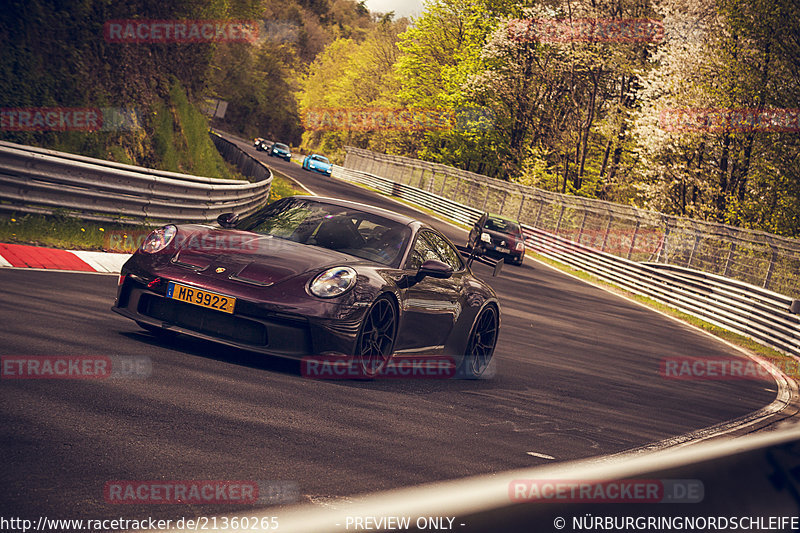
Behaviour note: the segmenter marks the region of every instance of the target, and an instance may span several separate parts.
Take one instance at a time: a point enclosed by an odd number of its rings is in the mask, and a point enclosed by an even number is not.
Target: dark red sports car
[[[367,376],[375,376],[394,355],[441,355],[454,357],[460,376],[479,377],[491,361],[499,331],[500,317],[497,296],[487,284],[475,277],[458,248],[434,228],[408,217],[366,205],[328,198],[290,197],[278,201],[241,220],[233,214],[219,216],[220,229],[205,225],[168,225],[151,233],[122,269],[114,311],[135,321],[152,332],[174,331],[270,355],[298,358],[320,354],[359,362]]]

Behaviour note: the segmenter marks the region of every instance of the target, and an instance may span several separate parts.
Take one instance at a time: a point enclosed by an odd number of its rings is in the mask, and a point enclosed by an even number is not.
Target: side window
[[[431,259],[440,261],[442,260],[429,241],[425,237],[429,234],[426,232],[421,232],[418,236],[412,252],[407,262],[406,268],[409,269],[415,270],[419,269],[424,262]]]
[[[458,251],[440,235],[432,232],[424,232],[424,236],[437,253],[439,260],[451,266],[455,272],[463,269],[463,262]]]

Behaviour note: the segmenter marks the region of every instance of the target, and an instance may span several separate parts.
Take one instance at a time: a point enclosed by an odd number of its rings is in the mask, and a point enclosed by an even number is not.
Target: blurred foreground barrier
[[[249,182],[203,177],[150,169],[33,147],[0,141],[0,209],[7,211],[67,215],[93,220],[135,224],[156,224],[168,222],[212,222],[221,213],[234,211],[242,215],[251,213],[267,201],[272,181],[271,170],[220,137],[212,133],[212,139],[226,158],[255,181]]]
[[[286,508],[276,507],[216,518],[218,524],[235,519],[240,529],[302,533],[364,531],[546,532],[569,531],[787,531],[798,530],[800,523],[800,430],[795,429],[703,443],[687,447],[646,454],[616,456],[605,460],[586,460],[505,472],[431,484],[350,498],[358,503],[331,503],[327,508],[309,504]]]
[[[605,281],[616,284],[632,292],[646,296],[726,329],[752,338],[766,345],[796,356],[800,356],[800,315],[794,314],[793,309],[799,306],[790,297],[734,279],[682,267],[655,262],[638,262],[602,251],[609,243],[605,234],[602,247],[595,238],[593,247],[523,223],[528,248],[550,258],[590,273]],[[482,209],[467,206],[422,189],[364,172],[334,166],[333,177],[366,185],[386,194],[407,200],[465,225],[472,225],[482,213]],[[642,232],[640,244],[650,250],[649,256],[654,258],[659,255],[660,243],[646,240]],[[634,240],[614,245],[619,248],[638,246]]]

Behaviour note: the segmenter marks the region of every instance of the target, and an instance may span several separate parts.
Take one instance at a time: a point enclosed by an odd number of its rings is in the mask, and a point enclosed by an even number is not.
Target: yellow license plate
[[[232,297],[187,286],[170,282],[167,290],[166,297],[208,308],[213,309],[232,314],[234,310],[236,299]]]

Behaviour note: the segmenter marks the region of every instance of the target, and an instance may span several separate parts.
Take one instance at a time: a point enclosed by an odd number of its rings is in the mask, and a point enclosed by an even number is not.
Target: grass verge
[[[269,198],[270,203],[283,197],[299,195],[308,195],[308,193],[296,186],[295,182],[283,174],[278,172],[273,169],[273,180]]]
[[[63,249],[105,251],[123,252],[125,249],[115,249],[115,242],[123,235],[145,232],[151,231],[150,226],[134,226],[83,220],[60,215],[18,214],[2,214],[0,218],[0,242],[40,246]]]

